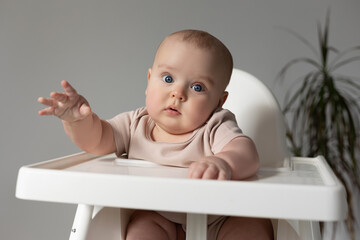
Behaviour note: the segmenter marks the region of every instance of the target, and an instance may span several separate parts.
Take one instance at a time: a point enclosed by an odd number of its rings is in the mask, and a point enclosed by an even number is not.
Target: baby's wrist
[[[81,118],[82,117],[75,118],[61,119],[64,125],[75,126],[83,124],[83,123],[93,119],[93,113],[92,113],[88,114],[88,115]]]

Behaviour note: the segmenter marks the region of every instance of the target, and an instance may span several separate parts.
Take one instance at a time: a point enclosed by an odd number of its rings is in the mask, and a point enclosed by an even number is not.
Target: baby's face
[[[224,90],[226,86],[225,85],[223,70],[210,50],[201,49],[189,43],[170,37],[163,42],[156,55],[152,69],[149,69],[148,76],[148,85],[146,91],[146,104],[149,114],[155,122],[157,126],[168,133],[177,135],[189,133],[203,125],[216,108],[222,105],[226,98],[227,94]]]

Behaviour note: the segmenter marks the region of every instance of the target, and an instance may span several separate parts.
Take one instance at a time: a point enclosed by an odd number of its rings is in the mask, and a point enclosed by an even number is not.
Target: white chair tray
[[[74,155],[21,167],[18,176],[16,194],[18,198],[30,200],[93,205],[122,208],[145,209],[203,214],[273,218],[324,221],[336,221],[345,219],[347,207],[344,188],[334,175],[326,162],[322,157],[310,158],[291,158],[293,169],[279,168],[268,168],[260,169],[257,175],[250,179],[242,181],[223,181],[187,179],[187,168],[163,166],[140,160],[119,159],[114,155],[98,156],[86,153],[80,153]]]

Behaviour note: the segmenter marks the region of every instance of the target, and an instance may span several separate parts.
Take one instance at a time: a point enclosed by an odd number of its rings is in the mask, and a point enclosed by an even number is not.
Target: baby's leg
[[[236,240],[240,239],[249,240],[270,240],[274,239],[272,225],[270,220],[266,219],[253,218],[233,217],[229,217],[224,223],[221,228],[218,234],[217,240],[232,240],[236,239]]]
[[[153,240],[185,240],[185,233],[180,225],[172,222],[168,220],[159,214],[153,211],[137,210],[139,211],[135,211],[131,217],[127,227],[126,240],[148,240],[146,239]]]

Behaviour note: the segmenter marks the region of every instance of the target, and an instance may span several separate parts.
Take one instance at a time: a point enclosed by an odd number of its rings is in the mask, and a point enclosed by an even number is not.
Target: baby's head
[[[164,39],[159,46],[157,52],[155,56],[154,63],[162,46],[168,41],[180,41],[186,44],[191,45],[201,50],[209,52],[211,56],[215,62],[218,68],[221,73],[221,77],[219,80],[225,84],[224,90],[229,82],[233,68],[233,59],[231,54],[227,47],[218,39],[212,35],[204,31],[198,30],[182,30],[171,34]]]
[[[190,132],[204,124],[217,107],[221,107],[225,101],[227,96],[225,89],[230,79],[233,67],[233,61],[230,52],[222,42],[208,33],[196,30],[184,30],[172,34],[166,37],[159,46],[155,56],[152,68],[148,70],[148,85],[146,91],[146,104],[149,114],[161,129],[173,134],[181,134]]]

